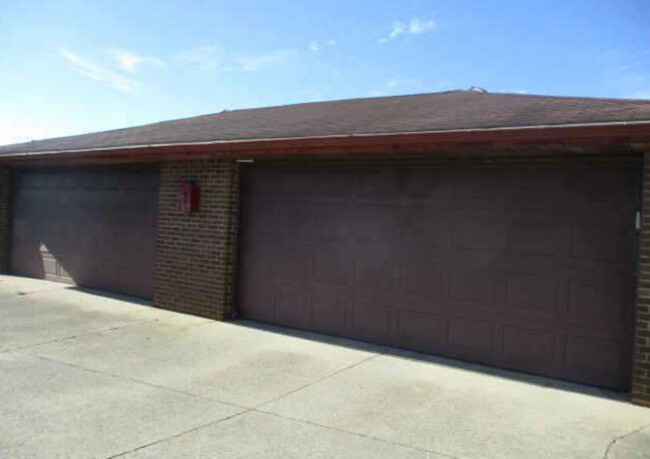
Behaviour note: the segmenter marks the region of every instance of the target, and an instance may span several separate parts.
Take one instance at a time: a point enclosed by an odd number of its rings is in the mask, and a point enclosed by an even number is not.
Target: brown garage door
[[[11,253],[11,271],[17,275],[69,282],[82,286],[142,297],[151,297],[152,293],[156,229],[158,173],[155,168],[85,168],[41,169],[17,171],[12,175],[13,191],[13,219]]]
[[[619,162],[505,166],[471,165],[380,167],[253,167],[244,173],[241,263],[239,302],[240,314],[246,318],[432,353],[612,388],[627,389],[630,369],[634,251],[639,169],[635,160]]]

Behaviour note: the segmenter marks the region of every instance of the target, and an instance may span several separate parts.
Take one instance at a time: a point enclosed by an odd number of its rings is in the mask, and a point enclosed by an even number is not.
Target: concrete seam
[[[63,361],[37,355],[33,355],[29,354],[33,357],[50,362],[67,366],[79,370],[97,374],[138,384],[161,390],[192,397],[207,401],[218,403],[236,408],[250,411],[255,408],[248,407],[202,395],[159,385],[140,380],[89,368]]]
[[[105,459],[112,459],[125,456],[135,452],[182,436],[207,427],[215,425],[242,415],[252,411],[252,409],[247,409],[247,410],[207,423],[169,436],[144,445],[139,446],[130,450],[114,455],[109,456]]]
[[[312,386],[332,377],[336,376],[351,369],[361,365],[369,361],[378,357],[383,354],[378,353],[371,356],[353,364],[333,372],[301,386],[272,399],[264,402],[256,406],[255,409],[257,409],[261,407],[277,401],[288,396],[296,393]]]
[[[451,455],[428,449],[402,443],[396,442],[381,438],[344,429],[321,424],[314,422],[283,415],[271,412],[255,409],[252,410],[252,411],[300,423],[317,427],[323,428],[334,431],[348,434],[381,442],[397,446],[434,454],[444,457],[454,459],[461,459],[460,457]]]
[[[18,352],[27,350],[41,346],[71,340],[90,335],[100,333],[108,332],[133,326],[156,322],[158,319],[152,320],[139,320],[118,326],[98,329],[91,330],[81,333],[38,343],[16,348],[11,348],[0,351],[0,354],[12,352]]]

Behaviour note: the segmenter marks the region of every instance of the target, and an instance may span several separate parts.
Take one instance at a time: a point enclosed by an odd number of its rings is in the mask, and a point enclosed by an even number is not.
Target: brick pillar
[[[9,266],[9,234],[11,221],[10,220],[11,185],[10,182],[10,170],[6,167],[2,167],[0,170],[0,272],[4,273],[8,272]]]
[[[233,308],[239,193],[239,166],[232,161],[211,160],[204,161],[170,162],[161,164],[156,273],[154,292],[154,305],[161,308],[219,320],[229,320],[232,316]],[[200,190],[200,206],[198,212],[187,214],[177,210],[178,183],[182,180],[191,180],[197,182]]]
[[[633,372],[631,388],[631,402],[641,405],[650,406],[650,153],[646,153],[644,159],[643,175],[642,208],[641,212],[642,216],[639,246],[637,288],[636,311],[634,351]]]

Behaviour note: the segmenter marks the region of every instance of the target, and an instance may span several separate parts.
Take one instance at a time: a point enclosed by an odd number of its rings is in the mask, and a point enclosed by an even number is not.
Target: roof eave
[[[229,158],[233,159],[321,155],[365,153],[385,153],[427,149],[432,152],[438,149],[449,151],[460,146],[478,145],[490,147],[537,144],[542,145],[556,144],[567,145],[639,144],[646,148],[650,143],[650,121],[627,122],[488,128],[419,132],[339,135],[308,137],[156,144],[146,144],[80,149],[8,153],[0,155],[0,163],[19,163],[30,161],[64,160],[68,161],[98,159],[120,161],[127,160],[159,160]]]

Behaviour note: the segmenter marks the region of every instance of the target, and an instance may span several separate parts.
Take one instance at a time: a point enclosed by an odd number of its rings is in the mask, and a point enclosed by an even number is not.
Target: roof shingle
[[[115,148],[138,145],[178,144],[315,137],[404,133],[474,129],[537,126],[556,126],[577,124],[650,121],[650,100],[629,100],[543,96],[462,91],[451,91],[438,93],[309,103],[264,108],[236,110],[109,131],[36,141],[0,147],[0,154]]]

